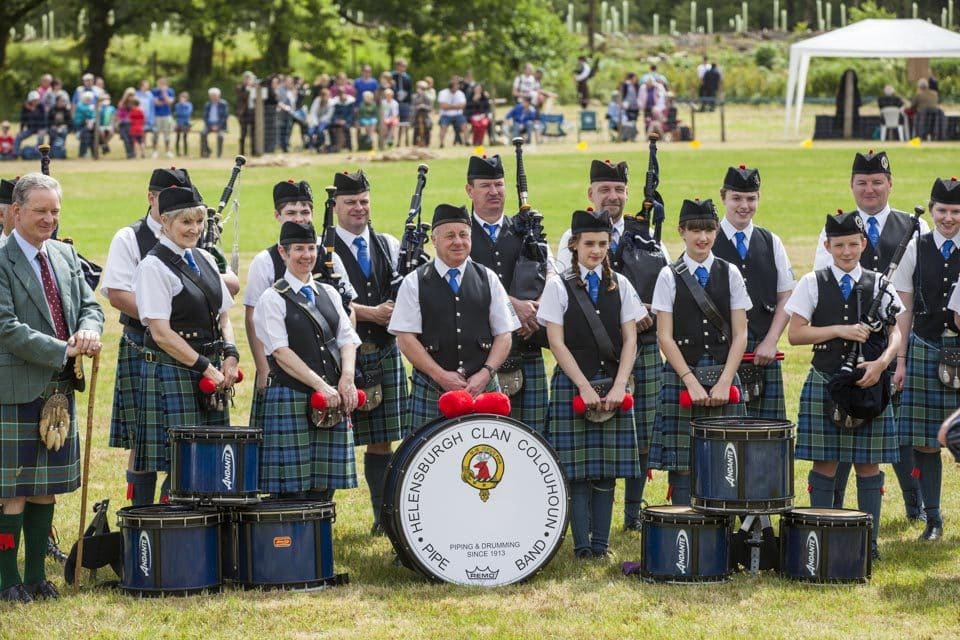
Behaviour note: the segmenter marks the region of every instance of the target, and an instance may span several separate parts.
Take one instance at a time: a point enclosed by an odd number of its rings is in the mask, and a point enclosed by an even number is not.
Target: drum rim
[[[303,522],[330,519],[335,520],[336,514],[336,503],[332,501],[324,502],[313,502],[304,500],[292,501],[261,501],[246,508],[234,510],[232,521],[239,523],[294,522],[299,521]],[[303,516],[299,520],[290,518],[294,515]]]
[[[410,460],[436,433],[447,427],[481,418],[518,425],[526,430],[552,456],[564,488],[565,498],[564,516],[553,548],[542,556],[542,562],[532,571],[517,579],[495,586],[504,586],[523,583],[531,579],[548,566],[563,545],[570,519],[571,499],[568,480],[563,465],[549,441],[532,427],[513,417],[493,414],[471,414],[452,418],[438,417],[407,435],[394,453],[386,470],[381,515],[381,524],[401,563],[432,581],[465,586],[484,587],[478,584],[451,582],[434,573],[411,552],[412,546],[402,534],[402,526],[397,526],[402,512],[394,506],[399,504],[402,482],[407,470],[398,468]]]
[[[223,593],[225,589],[222,580],[220,583],[209,585],[211,586],[173,589],[152,589],[129,587],[122,584],[118,585],[119,589],[129,595],[143,598],[176,597],[187,597],[201,595],[219,595]]]
[[[643,508],[640,514],[641,522],[658,522],[670,524],[692,524],[715,525],[727,527],[731,525],[731,516],[726,514],[701,512],[696,510],[691,506],[665,504],[661,505],[653,505]],[[690,509],[686,512],[666,512],[670,514],[666,519],[662,518],[654,520],[653,515],[660,512],[656,510],[665,507],[683,509]],[[675,518],[671,522],[670,518]]]
[[[177,438],[180,440],[263,440],[263,430],[255,427],[223,427],[203,426],[201,427],[172,427],[166,430],[172,440],[176,436],[192,436],[184,438]]]
[[[721,514],[738,515],[742,514],[755,515],[786,513],[794,510],[795,495],[790,495],[782,498],[762,500],[725,500],[705,498],[691,494],[691,507],[703,513],[720,515]],[[711,503],[733,503],[730,508],[718,507]],[[759,503],[763,503],[763,506],[755,506]]]
[[[792,425],[788,427],[779,426],[737,427],[717,427],[691,424],[691,438],[700,438],[708,440],[728,440],[740,442],[787,441],[796,440],[796,427]]]
[[[129,506],[119,509],[116,514],[118,526],[127,528],[176,529],[191,528],[202,526],[220,525],[224,520],[224,514],[220,512],[209,512],[196,510],[187,505],[168,505]],[[152,509],[150,513],[138,514],[134,511]],[[183,526],[177,527],[172,525],[176,522],[182,522]],[[150,528],[149,524],[159,524]],[[164,514],[160,509],[168,511]]]
[[[745,429],[778,428],[782,429],[789,428],[796,428],[795,424],[787,420],[756,418],[744,416],[702,416],[689,420],[692,427],[739,428]]]
[[[806,507],[799,507],[785,513],[781,525],[793,522],[806,525],[816,525],[820,523],[839,524],[846,526],[854,526],[864,524],[872,525],[872,516],[868,513],[852,509],[834,509]],[[848,516],[839,516],[834,514],[814,513],[808,513],[812,511],[821,511],[844,512],[852,514]]]

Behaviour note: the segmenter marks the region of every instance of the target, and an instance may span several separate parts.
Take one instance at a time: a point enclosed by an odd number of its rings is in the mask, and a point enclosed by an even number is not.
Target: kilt
[[[541,434],[544,432],[548,407],[548,393],[544,362],[541,351],[521,355],[521,366],[524,378],[524,384],[518,393],[511,398],[511,417],[520,421]]]
[[[261,390],[256,388],[253,391],[251,405],[250,417],[249,422],[251,427],[262,427],[264,415],[264,405],[265,389]]]
[[[370,354],[358,354],[357,370],[380,369],[382,373],[382,402],[377,408],[369,412],[356,411],[353,415],[353,433],[356,446],[390,442],[402,439],[407,431],[404,424],[406,403],[408,397],[406,373],[396,341],[392,341],[380,349]]]
[[[598,479],[627,478],[641,478],[633,411],[616,413],[610,420],[601,424],[589,423],[584,416],[573,414],[572,399],[579,393],[571,379],[557,366],[554,370],[550,388],[551,400],[548,411],[546,437],[554,448],[570,482]]]
[[[134,444],[134,470],[139,472],[150,471],[169,471],[169,446],[168,429],[178,427],[229,426],[229,410],[214,412],[203,410],[199,403],[198,385],[201,375],[174,363],[173,359],[163,353],[149,352],[156,355],[158,361],[144,363],[144,380],[141,388],[139,429]],[[219,359],[213,365],[220,367]]]
[[[818,370],[811,368],[802,389],[797,424],[795,458],[816,461],[831,461],[861,463],[893,463],[899,461],[898,438],[892,409],[889,405],[882,415],[857,429],[842,429],[833,424],[829,417],[830,398],[828,388],[829,379]]]
[[[656,413],[657,403],[662,377],[662,371],[663,363],[657,343],[649,345],[638,345],[637,355],[633,371],[635,384],[634,391],[634,417],[636,428],[637,447],[640,452],[645,452],[649,449]]]
[[[770,364],[762,367],[764,375],[764,392],[761,398],[751,398],[750,402],[745,405],[746,415],[753,418],[775,420],[786,420],[782,366],[780,361],[775,361]],[[747,351],[753,351],[760,341],[748,336]]]
[[[263,441],[260,448],[260,468],[259,489],[266,493],[297,492],[313,489],[344,489],[357,487],[357,481],[353,433],[346,419],[331,429],[319,429],[311,425],[308,418],[309,395],[278,384],[267,386],[264,400]]]
[[[0,498],[43,496],[72,492],[78,488],[80,483],[79,438],[77,427],[76,408],[72,382],[50,382],[41,397],[31,402],[18,404],[0,404]],[[39,416],[44,400],[57,391],[65,393],[69,399],[71,419],[68,439],[59,451],[48,450],[39,440]]]
[[[737,416],[746,415],[743,403],[732,405],[728,404],[720,407],[700,407],[682,408],[679,404],[680,391],[687,389],[669,363],[664,363],[662,371],[662,380],[649,453],[649,467],[672,471],[690,471],[690,419],[704,417]],[[710,356],[705,356],[695,365],[699,367],[718,364]],[[735,375],[733,384],[739,387],[739,379]]]
[[[412,385],[408,405],[408,412],[411,422],[407,435],[414,433],[429,422],[441,416],[437,402],[443,390],[430,378],[418,370],[414,369],[411,379]],[[499,391],[499,384],[495,375],[488,385],[486,391]]]
[[[143,358],[140,352],[143,346],[144,334],[140,332],[130,332],[124,331],[121,336],[118,352],[114,393],[108,443],[110,447],[127,449],[131,449],[135,440],[138,416],[139,387],[143,378]]]
[[[949,389],[938,381],[938,360],[941,346],[954,347],[960,346],[960,337],[945,337],[936,343],[929,342],[911,333],[901,404],[897,421],[900,443],[921,447],[941,447],[936,436],[943,420],[960,406],[960,390]]]

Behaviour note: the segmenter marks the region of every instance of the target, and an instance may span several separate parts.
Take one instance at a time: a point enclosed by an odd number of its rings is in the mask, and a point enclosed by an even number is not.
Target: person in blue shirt
[[[166,157],[173,157],[170,148],[170,142],[173,125],[172,110],[175,99],[175,92],[168,84],[167,77],[160,77],[157,81],[157,85],[152,91],[154,102],[154,121],[153,154],[154,159],[158,156],[157,145],[159,135],[163,135]]]
[[[178,101],[174,107],[175,130],[176,134],[175,147],[177,155],[188,156],[188,136],[191,124],[190,122],[193,111],[193,106],[188,92],[184,91],[179,94]],[[182,154],[181,151],[181,140],[182,142]]]
[[[531,139],[531,134],[536,134],[538,131],[538,114],[536,110],[533,106],[529,97],[524,96],[506,115],[505,119],[511,121],[511,129],[513,138],[522,134],[529,143]]]
[[[214,87],[208,90],[209,101],[204,105],[203,124],[203,129],[201,133],[201,157],[209,157],[211,152],[208,143],[208,134],[215,133],[217,141],[217,158],[222,156],[224,134],[227,130],[227,123],[229,112],[229,104],[221,98],[221,89]]]

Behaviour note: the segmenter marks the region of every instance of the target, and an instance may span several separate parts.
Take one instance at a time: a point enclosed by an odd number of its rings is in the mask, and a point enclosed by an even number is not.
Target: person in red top
[[[143,143],[145,123],[145,114],[139,105],[140,101],[135,97],[130,99],[129,122],[129,135],[133,149],[134,157],[144,158]]]

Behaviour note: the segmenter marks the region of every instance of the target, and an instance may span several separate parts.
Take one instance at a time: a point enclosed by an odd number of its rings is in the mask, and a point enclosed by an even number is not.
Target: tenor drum
[[[464,585],[491,587],[525,581],[547,565],[561,545],[569,519],[569,500],[563,468],[547,441],[518,420],[486,414],[476,414],[457,418],[435,420],[406,438],[395,453],[387,471],[381,521],[403,565],[434,580]]]
[[[221,559],[220,530],[222,515],[218,512],[201,512],[185,505],[155,505],[143,507],[126,507],[117,512],[118,523],[123,537],[123,573],[120,586],[126,592],[137,596],[188,595],[221,589]]]
[[[700,513],[687,506],[677,505],[663,505],[644,508],[641,514],[642,528],[641,577],[650,582],[687,583],[725,581],[732,573],[731,548],[731,531],[732,521],[729,516]]]
[[[256,428],[234,427],[187,427],[170,429],[171,463],[170,477],[171,481],[170,501],[179,502],[229,505],[234,504],[249,504],[258,502],[259,448],[263,432]]]
[[[872,515],[858,511],[841,509],[801,508],[784,514],[780,522],[781,564],[781,576],[795,580],[819,583],[865,583],[871,578],[871,552]]]
[[[692,442],[691,447],[691,504],[697,510],[710,513],[753,514],[779,513],[791,510],[794,500],[794,465],[793,446],[795,438],[795,428],[790,422],[739,417],[718,417],[714,418],[698,418],[691,421]]]

